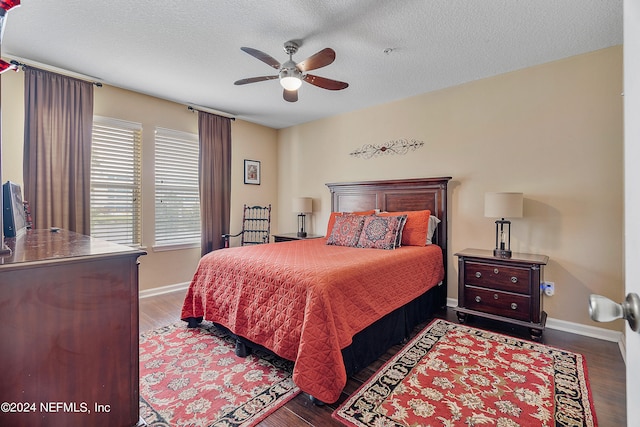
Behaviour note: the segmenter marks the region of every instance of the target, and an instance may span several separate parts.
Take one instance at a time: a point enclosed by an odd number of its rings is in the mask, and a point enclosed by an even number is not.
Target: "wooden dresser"
[[[539,340],[545,327],[547,314],[542,309],[541,285],[544,267],[548,262],[548,257],[544,255],[513,253],[511,258],[494,257],[491,250],[466,249],[455,254],[459,260],[458,301],[457,314],[459,321],[463,324],[468,314],[475,315],[529,328],[532,339]]]
[[[6,240],[13,253],[7,257],[0,257],[0,367],[3,376],[0,382],[0,426],[71,426],[76,425],[121,427],[137,425],[139,419],[138,310],[138,258],[146,252],[67,231],[32,230],[22,237]]]

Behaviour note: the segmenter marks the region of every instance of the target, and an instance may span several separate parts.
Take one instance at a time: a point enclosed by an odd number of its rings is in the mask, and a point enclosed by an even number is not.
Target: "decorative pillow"
[[[336,216],[333,228],[328,238],[327,243],[329,245],[349,246],[354,247],[357,245],[363,227],[365,216],[361,215],[353,215],[345,214]]]
[[[430,210],[422,210],[420,211],[388,212],[383,212],[378,215],[383,216],[389,216],[408,215],[402,233],[401,244],[408,246],[426,246],[429,218],[431,213]]]
[[[406,215],[384,217],[373,215],[364,217],[363,227],[358,242],[357,247],[362,248],[389,249],[394,249],[399,246],[401,240],[402,230],[406,220]]]
[[[331,232],[332,232],[335,221],[336,216],[342,216],[343,212],[331,212],[331,214],[328,222],[327,231],[325,236],[330,236]],[[368,210],[370,211],[353,212],[349,213],[344,213],[344,214],[359,215],[372,215],[377,211],[373,210]]]
[[[432,238],[437,226],[441,221],[440,219],[435,216],[431,215],[430,214],[429,221],[427,235],[427,242],[426,240],[427,245],[432,244]]]

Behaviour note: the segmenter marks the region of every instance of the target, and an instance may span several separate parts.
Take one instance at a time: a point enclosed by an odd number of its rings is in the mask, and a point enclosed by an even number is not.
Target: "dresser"
[[[138,258],[145,252],[68,231],[32,230],[20,237],[6,240],[13,254],[0,258],[0,365],[2,376],[0,383],[0,426],[71,426],[76,425],[121,427],[137,425],[139,419],[138,310]]]
[[[540,340],[545,326],[547,314],[543,310],[541,283],[543,279],[544,266],[548,263],[548,256],[535,254],[513,253],[511,258],[494,257],[492,250],[466,249],[455,254],[458,258],[459,273],[458,282],[458,306],[455,310],[459,321],[464,324],[469,314],[529,328],[532,340]]]

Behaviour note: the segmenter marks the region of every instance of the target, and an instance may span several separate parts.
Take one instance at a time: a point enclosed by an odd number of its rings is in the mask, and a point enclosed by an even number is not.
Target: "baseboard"
[[[620,332],[602,328],[570,322],[552,318],[547,318],[546,328],[568,332],[612,342],[620,342],[624,335]]]
[[[626,343],[625,338],[623,335],[618,343],[623,360],[626,366]]]
[[[159,287],[149,289],[141,290],[139,293],[139,298],[145,298],[164,294],[179,291],[188,289],[190,282],[181,283]]]
[[[617,331],[586,325],[561,320],[552,318],[547,318],[546,327],[552,329],[576,334],[618,343],[622,351],[624,347],[624,337],[622,333]],[[457,299],[447,298],[447,307],[457,307],[458,303]]]

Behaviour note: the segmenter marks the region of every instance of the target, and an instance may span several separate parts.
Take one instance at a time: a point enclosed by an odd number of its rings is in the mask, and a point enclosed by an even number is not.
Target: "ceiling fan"
[[[298,100],[298,90],[303,81],[324,89],[333,90],[341,90],[348,87],[348,83],[338,81],[314,75],[307,74],[308,71],[320,68],[331,64],[335,59],[336,54],[334,50],[330,48],[326,48],[299,63],[294,62],[292,57],[298,50],[299,44],[293,41],[286,41],[283,46],[285,51],[289,56],[289,60],[281,64],[275,59],[269,55],[259,50],[247,47],[241,47],[241,50],[258,59],[279,71],[278,75],[254,77],[242,79],[233,83],[236,85],[241,85],[268,80],[279,79],[284,90],[283,97],[286,101],[295,102]]]

